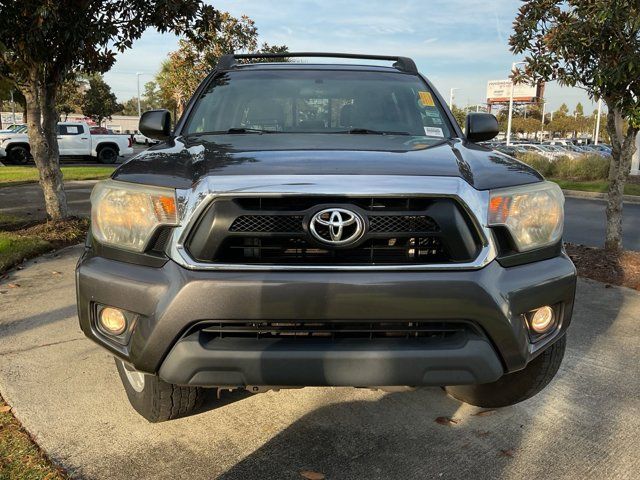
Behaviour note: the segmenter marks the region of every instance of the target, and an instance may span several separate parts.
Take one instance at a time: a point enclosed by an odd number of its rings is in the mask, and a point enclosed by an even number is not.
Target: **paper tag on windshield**
[[[420,101],[424,106],[430,107],[434,107],[436,105],[435,104],[432,97],[430,92],[424,91],[420,91],[418,92]]]
[[[424,127],[425,135],[430,136],[443,138],[444,136],[443,131],[441,128],[435,127]]]

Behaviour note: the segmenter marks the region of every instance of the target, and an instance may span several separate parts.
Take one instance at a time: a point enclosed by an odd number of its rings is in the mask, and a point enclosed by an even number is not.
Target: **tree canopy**
[[[198,32],[196,41],[192,38],[185,38],[180,40],[178,50],[170,53],[157,77],[157,81],[162,92],[162,97],[165,104],[170,103],[176,107],[178,116],[199,84],[215,66],[222,55],[235,52],[250,52],[283,53],[287,51],[286,46],[271,46],[264,42],[258,50],[258,30],[253,20],[244,15],[239,18],[234,17],[227,12],[222,12],[216,18],[219,28],[215,30],[210,25]]]
[[[112,115],[122,110],[122,105],[118,103],[115,95],[111,90],[110,86],[106,83],[100,75],[94,75],[88,80],[89,87],[84,96],[82,103],[82,112],[85,116],[89,117],[100,126],[105,119],[110,119]]]
[[[26,100],[29,128],[30,149],[38,168],[47,212],[50,218],[56,220],[66,217],[68,212],[60,168],[56,129],[58,114],[55,108],[58,94],[64,82],[80,71],[88,73],[102,73],[110,69],[115,61],[116,53],[130,48],[146,29],[151,27],[161,32],[172,31],[196,43],[200,40],[197,34],[217,26],[218,11],[199,0],[66,0],[0,0],[0,75],[22,91]]]

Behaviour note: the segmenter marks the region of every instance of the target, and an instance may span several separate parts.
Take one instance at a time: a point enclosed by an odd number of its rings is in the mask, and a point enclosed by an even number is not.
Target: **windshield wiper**
[[[256,133],[278,133],[276,132],[277,131],[254,128],[238,127],[232,127],[226,131],[226,133],[231,134],[235,134]]]
[[[351,128],[351,129],[344,131],[332,132],[334,133],[349,134],[363,134],[384,135],[412,135],[408,132],[404,131],[386,131],[376,130],[365,128]]]

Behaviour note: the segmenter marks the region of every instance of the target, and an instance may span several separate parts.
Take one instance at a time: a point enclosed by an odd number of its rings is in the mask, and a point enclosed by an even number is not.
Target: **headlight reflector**
[[[542,182],[535,184],[491,191],[490,198],[488,220],[489,226],[505,226],[510,232],[518,251],[525,251],[550,245],[559,241],[562,235],[564,220],[564,197],[560,188],[557,184],[550,182]]]
[[[98,183],[94,188],[91,195],[92,213],[92,233],[95,239],[100,243],[138,252],[143,252],[157,227],[165,225],[178,225],[175,190],[169,188],[157,187],[108,180]]]

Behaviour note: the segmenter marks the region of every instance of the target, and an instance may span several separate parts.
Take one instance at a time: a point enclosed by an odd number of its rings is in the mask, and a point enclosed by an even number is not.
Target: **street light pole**
[[[140,75],[143,73],[138,72],[137,74],[136,72],[137,80],[137,98],[138,114],[139,119],[141,116],[141,108],[140,89]]]
[[[15,108],[14,98],[13,89],[10,92],[10,97],[12,113],[12,123],[14,124],[16,123]]]
[[[511,137],[512,121],[513,107],[514,83],[512,79],[511,82],[510,97],[509,104],[508,119],[507,132],[506,145],[509,146],[511,145]],[[511,71],[513,75],[516,69],[516,65],[521,64],[525,64],[525,62],[513,62]]]
[[[459,88],[450,88],[449,106],[450,109],[454,108],[453,107],[454,90],[459,90]]]
[[[601,117],[601,112],[602,102],[601,97],[598,101],[598,106],[596,122],[596,128],[594,137],[594,141],[595,145],[598,145],[599,137],[599,133]]]
[[[542,142],[543,141],[544,129],[545,114],[546,104],[546,100],[545,102],[543,98],[542,105],[542,116],[541,125],[540,138],[540,142]]]

